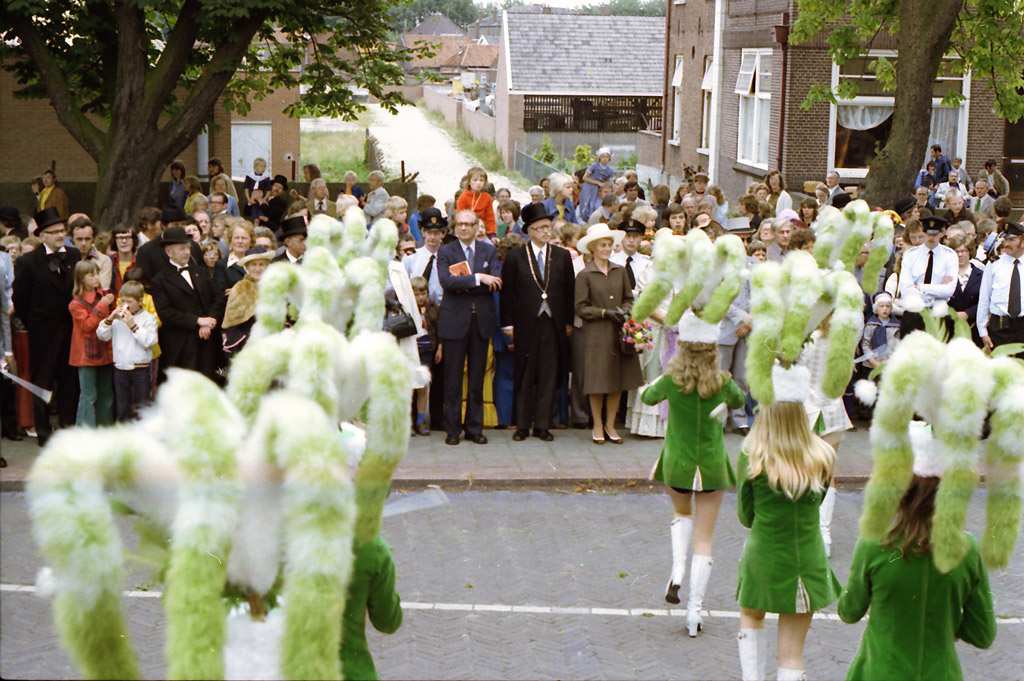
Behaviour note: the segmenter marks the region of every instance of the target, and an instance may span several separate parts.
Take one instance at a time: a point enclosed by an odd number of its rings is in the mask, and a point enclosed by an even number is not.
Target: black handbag
[[[400,340],[415,335],[417,330],[414,320],[409,314],[405,312],[400,302],[396,300],[392,301],[386,298],[386,311],[382,329],[390,333]]]

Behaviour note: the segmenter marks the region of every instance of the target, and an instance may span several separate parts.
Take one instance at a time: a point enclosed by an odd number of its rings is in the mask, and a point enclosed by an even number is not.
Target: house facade
[[[667,66],[663,73],[665,131],[638,134],[638,172],[642,178],[675,186],[682,180],[684,166],[705,169],[729,197],[739,197],[754,180],[760,181],[769,170],[779,168],[790,187],[802,191],[804,183],[823,181],[827,172],[837,170],[844,186],[861,183],[879,144],[885,144],[891,125],[893,94],[882,91],[870,64],[877,55],[898,59],[898,47],[892,37],[879,35],[869,57],[837,66],[831,61],[823,38],[799,45],[788,42],[789,27],[797,12],[796,0],[710,0],[669,4],[666,24]],[[941,144],[948,157],[960,156],[973,177],[989,158],[1003,164],[1020,192],[1024,158],[1014,167],[1011,141],[1024,134],[992,113],[992,94],[980,79],[957,73],[952,57],[934,84],[929,142]],[[805,110],[802,106],[813,84],[834,85],[852,79],[860,85],[857,98],[835,104],[819,103]],[[942,107],[941,99],[951,90],[965,97],[960,106]]]

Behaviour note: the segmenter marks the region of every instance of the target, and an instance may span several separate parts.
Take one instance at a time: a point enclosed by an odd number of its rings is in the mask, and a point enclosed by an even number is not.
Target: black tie
[[[432,272],[436,255],[432,254],[425,269],[423,270],[422,277],[429,282]]]
[[[64,252],[55,252],[48,255],[49,264],[49,268],[51,271],[59,274],[63,272],[64,258]]]
[[[635,275],[631,267],[631,264],[633,260],[633,256],[628,256],[626,262],[626,268],[628,280],[630,285],[630,289],[635,289],[636,283]]]
[[[928,260],[926,270],[924,275],[923,284],[931,284],[932,277],[933,263],[933,257],[934,251],[929,250],[928,256]]]
[[[472,274],[474,269],[474,249],[471,245],[467,250],[467,262]]]
[[[1009,287],[1008,314],[1011,318],[1016,318],[1020,316],[1021,312],[1021,288],[1019,271],[1018,267],[1019,263],[1019,259],[1015,259]]]

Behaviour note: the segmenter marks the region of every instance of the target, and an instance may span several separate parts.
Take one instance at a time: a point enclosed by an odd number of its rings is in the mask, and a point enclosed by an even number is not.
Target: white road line
[[[425,610],[544,614],[563,615],[617,616],[636,617],[658,617],[662,616],[685,617],[687,611],[682,608],[631,608],[573,607],[497,604],[480,604],[402,601],[402,607],[406,610]],[[702,610],[702,617],[729,619],[739,619],[740,615],[739,611],[711,610]],[[36,589],[34,585],[0,584],[0,592],[34,593]],[[160,598],[163,592],[132,590],[123,592],[125,596],[139,598]],[[998,625],[1024,625],[1024,617],[996,617]],[[814,613],[813,619],[839,622],[840,618],[836,613]],[[766,619],[775,620],[779,615],[768,613]]]

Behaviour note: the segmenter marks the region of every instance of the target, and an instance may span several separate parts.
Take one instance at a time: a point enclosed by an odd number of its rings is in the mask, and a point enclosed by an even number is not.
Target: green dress
[[[641,394],[643,404],[654,405],[666,399],[669,403],[667,431],[662,450],[652,478],[675,488],[710,491],[735,486],[736,478],[725,447],[722,423],[709,413],[724,402],[731,408],[737,408],[745,404],[745,396],[732,379],[724,379],[721,389],[708,399],[702,399],[696,391],[684,393],[671,376],[666,374],[660,377]]]
[[[353,540],[354,563],[343,620],[343,632],[340,652],[344,678],[350,681],[379,679],[366,641],[365,626],[367,616],[377,630],[390,634],[397,630],[402,622],[403,616],[399,596],[395,588],[395,567],[388,547],[381,537],[377,537],[361,546],[357,540]]]
[[[747,451],[742,451],[737,462],[737,472],[739,480],[737,510],[740,522],[746,527],[751,528],[738,569],[737,600],[742,607],[782,614],[810,613],[819,610],[838,600],[842,586],[829,565],[819,527],[819,508],[825,493],[807,492],[795,501],[771,489],[764,470],[754,479],[749,479]]]
[[[905,558],[900,551],[862,540],[856,545],[848,581],[838,604],[839,617],[848,624],[860,620],[870,608],[871,613],[860,647],[847,675],[847,680],[919,679],[933,681],[960,680],[962,675],[954,640],[959,639],[980,648],[990,647],[996,635],[996,624],[987,572],[982,562],[976,539],[968,533],[969,551],[959,565],[947,574],[938,572],[930,554]]]

